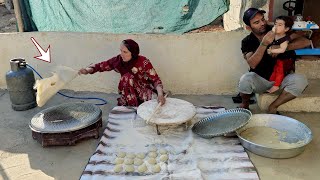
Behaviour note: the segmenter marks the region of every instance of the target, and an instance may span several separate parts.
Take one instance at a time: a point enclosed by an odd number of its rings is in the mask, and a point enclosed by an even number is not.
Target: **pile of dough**
[[[160,161],[165,162],[168,160],[168,155],[161,155],[160,157]]]
[[[167,154],[167,150],[165,149],[160,149],[159,152],[161,154]]]
[[[116,158],[115,160],[115,164],[122,164],[124,161],[124,159],[122,158]]]
[[[125,167],[125,171],[128,172],[134,172],[134,170],[135,170],[133,165],[126,165]]]
[[[151,152],[147,155],[152,158],[155,158],[159,155],[155,152]]]
[[[149,164],[156,164],[157,162],[155,158],[149,158],[148,161]]]
[[[121,172],[123,169],[123,168],[121,164],[119,164],[114,167],[114,172],[117,173]]]
[[[161,168],[159,164],[157,164],[152,167],[152,172],[157,173],[159,173],[161,170]]]
[[[150,152],[156,152],[157,151],[157,147],[153,146],[150,146],[149,149]]]
[[[117,156],[121,158],[124,158],[126,155],[126,153],[121,151],[117,153]]]
[[[146,165],[144,164],[143,164],[138,167],[138,171],[139,173],[143,173],[147,171],[148,170]]]
[[[129,158],[127,159],[125,159],[124,164],[128,165],[132,165],[134,161],[133,159]]]
[[[72,80],[78,75],[78,71],[75,70],[69,67],[62,66],[58,66],[52,76],[48,78],[41,79],[36,81],[34,88],[35,89],[37,90],[36,100],[39,107],[41,107],[53,96],[60,90],[68,83]]]
[[[127,156],[127,158],[133,158],[131,159],[135,158],[135,154],[133,153],[128,153]]]
[[[136,157],[142,159],[146,158],[145,157],[145,154],[143,153],[138,153]]]
[[[143,160],[138,158],[135,158],[134,161],[134,165],[138,166],[139,165],[143,164]]]

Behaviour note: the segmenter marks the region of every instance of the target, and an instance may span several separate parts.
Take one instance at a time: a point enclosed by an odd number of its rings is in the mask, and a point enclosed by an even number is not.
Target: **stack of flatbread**
[[[152,115],[154,113],[156,106],[157,108],[158,103],[156,99],[151,100],[143,103],[138,107],[137,112],[138,115],[145,120],[147,120],[152,116],[151,120],[150,118],[150,123],[156,124],[159,125],[170,125],[181,124],[186,122],[190,120],[194,117],[196,113],[196,109],[193,104],[183,100],[174,98],[167,98],[165,104],[159,108],[156,112],[156,114]]]

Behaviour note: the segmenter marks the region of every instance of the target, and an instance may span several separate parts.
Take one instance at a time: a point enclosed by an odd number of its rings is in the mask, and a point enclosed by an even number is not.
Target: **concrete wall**
[[[288,0],[274,0],[273,13],[273,17],[272,21],[274,21],[275,18],[281,15],[288,15],[288,11],[287,11],[283,9],[283,4]]]
[[[58,65],[63,65],[79,69],[93,63],[98,62],[118,54],[120,41],[127,38],[133,38],[140,44],[141,54],[146,56],[150,59],[164,83],[165,89],[170,90],[174,93],[187,94],[232,94],[236,93],[236,87],[240,76],[246,71],[248,66],[242,57],[240,49],[241,39],[249,33],[243,30],[229,32],[221,31],[206,33],[179,35],[117,35],[101,33],[81,33],[47,32],[17,33],[0,34],[0,88],[6,88],[5,77],[5,73],[10,69],[9,60],[18,57],[22,57],[41,74],[45,77],[49,77],[52,69]],[[106,72],[85,76],[85,75],[78,77],[65,88],[79,91],[117,92],[117,86],[119,78],[119,74],[112,72]],[[51,50],[52,63],[48,63],[37,60],[33,57],[38,55],[39,53],[30,39],[33,36],[45,50],[50,44]]]

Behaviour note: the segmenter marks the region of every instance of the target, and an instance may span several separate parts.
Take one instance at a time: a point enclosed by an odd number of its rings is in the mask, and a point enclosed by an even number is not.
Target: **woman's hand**
[[[84,74],[85,75],[93,72],[93,68],[89,67],[85,68],[83,68],[78,71],[78,73],[79,75]]]
[[[162,106],[165,104],[166,100],[166,99],[163,95],[163,94],[159,95],[158,96],[158,100],[157,98],[158,101],[161,105]]]
[[[165,104],[166,98],[165,100],[166,97],[162,94],[164,94],[163,91],[162,86],[158,85],[156,88],[158,96],[157,101],[158,99],[158,103],[161,103],[161,106]]]

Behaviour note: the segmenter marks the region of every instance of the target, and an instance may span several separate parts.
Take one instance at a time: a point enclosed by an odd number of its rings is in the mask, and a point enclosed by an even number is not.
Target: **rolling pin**
[[[151,115],[147,120],[146,122],[148,125],[149,122],[160,108],[161,107],[161,103],[158,103],[158,104],[155,109]],[[169,93],[168,93],[163,97],[166,98],[167,97]]]

